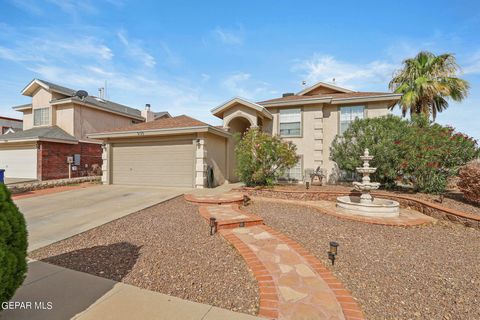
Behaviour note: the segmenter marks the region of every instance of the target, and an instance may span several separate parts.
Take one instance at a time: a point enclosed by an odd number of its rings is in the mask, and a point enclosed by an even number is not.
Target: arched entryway
[[[236,117],[232,119],[231,119],[229,123],[227,124],[228,128],[228,131],[234,134],[238,133],[242,135],[246,132],[246,130],[252,126],[251,122],[247,119],[243,117]]]

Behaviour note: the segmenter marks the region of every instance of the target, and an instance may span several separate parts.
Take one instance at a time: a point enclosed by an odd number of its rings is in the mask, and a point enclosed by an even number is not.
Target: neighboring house
[[[22,131],[23,125],[23,121],[19,119],[10,118],[8,117],[4,117],[0,116],[0,135],[17,132],[18,131]]]
[[[214,127],[184,115],[130,126],[117,130],[105,131],[89,135],[89,137],[104,140],[106,147],[103,156],[103,181],[107,184],[127,184],[190,187],[202,188],[206,186],[209,168],[213,169],[215,185],[222,184],[226,181],[237,181],[235,170],[234,140],[232,134],[238,132],[243,133],[247,128],[256,127],[273,135],[277,135],[296,144],[300,162],[286,174],[286,178],[303,182],[307,178],[305,173],[320,167],[327,175],[327,181],[332,182],[339,179],[339,172],[334,162],[330,160],[330,145],[337,134],[342,134],[354,119],[388,115],[388,105],[402,97],[398,94],[378,92],[357,92],[326,83],[321,82],[296,94],[284,94],[283,97],[256,103],[240,98],[234,98],[212,110],[213,114],[223,120],[223,128]]]
[[[69,166],[71,176],[83,176],[91,173],[94,168],[102,166],[102,142],[86,137],[90,133],[143,122],[147,119],[154,120],[155,118],[170,117],[168,113],[156,114],[150,110],[149,104],[143,111],[86,94],[86,92],[72,90],[43,80],[34,79],[23,89],[22,94],[32,98],[32,103],[14,107],[13,109],[23,113],[23,131],[7,134],[0,137],[0,168],[5,169],[5,177],[10,178],[23,178],[43,180],[65,178],[69,177]],[[71,164],[67,163],[67,159],[74,160]]]

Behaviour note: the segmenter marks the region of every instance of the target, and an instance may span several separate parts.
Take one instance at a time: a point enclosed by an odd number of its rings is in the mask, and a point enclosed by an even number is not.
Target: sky
[[[480,1],[289,1],[279,0],[207,1],[51,0],[0,0],[0,115],[21,117],[21,113],[13,111],[10,107],[30,102],[31,98],[22,96],[20,92],[34,78],[44,79],[76,90],[83,89],[98,96],[98,88],[106,86],[106,99],[141,109],[148,102],[154,111],[168,111],[173,115],[187,114],[212,124],[220,124],[221,120],[212,116],[209,110],[236,96],[256,101],[279,97],[282,93],[301,91],[303,81],[312,86],[316,81],[334,81],[338,85],[361,91],[388,91],[388,82],[404,60],[425,49],[436,54],[454,53],[462,69],[460,76],[471,83],[470,95],[461,103],[451,103],[449,109],[439,115],[436,122],[449,125],[480,140]]]

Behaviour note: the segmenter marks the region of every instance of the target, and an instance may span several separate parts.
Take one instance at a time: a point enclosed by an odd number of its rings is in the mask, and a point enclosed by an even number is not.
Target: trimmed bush
[[[459,169],[469,161],[479,156],[479,150],[475,140],[461,133],[457,133],[453,128],[430,122],[426,116],[418,115],[409,120],[404,120],[395,116],[355,120],[342,136],[336,136],[331,148],[331,157],[342,170],[354,171],[356,167],[362,165],[359,157],[363,152],[363,148],[369,148],[371,154],[375,157],[371,165],[379,168],[372,178],[380,182],[387,188],[394,187],[398,181],[411,185],[415,191],[420,191],[428,193],[439,193],[444,192],[449,178],[457,175]]]
[[[480,204],[480,161],[476,160],[469,163],[465,166],[460,169],[459,176],[459,181],[457,184],[458,187],[463,194],[465,199],[475,203]]]
[[[27,233],[25,220],[23,216],[11,199],[10,193],[4,184],[0,184],[0,303],[8,301],[12,298],[17,288],[22,284],[26,274],[27,268],[26,255],[27,257]]]
[[[298,160],[296,153],[296,147],[293,143],[284,141],[280,138],[276,136],[272,136],[257,129],[249,129],[237,144],[235,148],[237,163],[237,174],[240,180],[244,182],[247,186],[272,186],[277,180],[282,175],[296,164]]]

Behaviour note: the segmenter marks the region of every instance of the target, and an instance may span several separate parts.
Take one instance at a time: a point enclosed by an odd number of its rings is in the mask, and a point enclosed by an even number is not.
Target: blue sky
[[[480,3],[476,1],[324,1],[209,1],[49,0],[45,1],[23,0],[0,0],[0,114],[20,117],[19,113],[12,111],[11,106],[29,102],[29,98],[21,96],[20,91],[32,78],[40,78],[77,89],[84,89],[95,95],[107,80],[107,99],[139,108],[149,102],[155,111],[168,110],[172,115],[188,114],[216,125],[221,121],[210,115],[209,110],[234,96],[240,96],[257,101],[280,96],[284,92],[301,91],[301,82],[330,81],[335,78],[337,84],[357,90],[385,91],[394,70],[400,68],[402,59],[413,56],[420,50],[429,50],[435,53],[454,52],[462,68],[462,76],[469,81],[472,87],[468,98],[462,104],[454,104],[437,118],[438,122],[451,125],[480,140]]]

